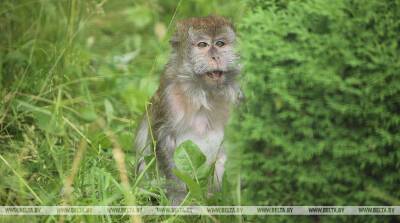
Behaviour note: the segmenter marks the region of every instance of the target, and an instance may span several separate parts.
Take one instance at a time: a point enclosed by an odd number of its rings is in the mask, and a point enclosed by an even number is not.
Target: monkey
[[[186,185],[176,177],[172,171],[175,167],[173,156],[176,147],[186,140],[192,140],[205,155],[207,164],[215,166],[213,175],[217,190],[221,187],[225,163],[227,158],[222,144],[224,137],[224,128],[227,123],[232,105],[236,104],[244,97],[236,78],[242,69],[239,60],[239,54],[235,51],[236,35],[234,26],[226,17],[215,16],[195,17],[182,20],[176,23],[175,32],[170,39],[171,53],[160,78],[160,84],[156,92],[150,100],[147,114],[143,116],[136,134],[135,143],[136,152],[139,159],[139,169],[143,169],[145,165],[143,155],[152,153],[151,136],[156,141],[155,150],[158,169],[162,172],[167,181],[166,188],[166,194],[174,206],[180,204],[186,196]]]

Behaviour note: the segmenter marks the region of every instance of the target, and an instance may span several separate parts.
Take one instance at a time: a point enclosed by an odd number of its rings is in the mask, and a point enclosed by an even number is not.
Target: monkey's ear
[[[178,21],[176,24],[175,28],[175,32],[174,33],[171,37],[170,41],[169,42],[172,47],[178,47],[178,46],[181,41],[181,36],[183,31],[184,25],[181,21]]]
[[[169,42],[171,46],[175,48],[178,47],[180,40],[180,39],[177,33],[176,33],[172,35],[170,40]]]
[[[233,28],[228,26],[224,26],[222,29],[222,31],[226,37],[228,42],[234,43],[236,38],[236,34]]]

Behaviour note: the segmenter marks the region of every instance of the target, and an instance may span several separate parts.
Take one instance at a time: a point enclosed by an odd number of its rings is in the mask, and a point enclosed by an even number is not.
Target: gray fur
[[[174,205],[180,204],[186,194],[186,186],[171,172],[175,167],[173,156],[176,146],[184,140],[189,139],[199,144],[201,149],[207,157],[207,163],[216,163],[215,180],[217,185],[221,185],[226,156],[224,151],[221,147],[223,136],[224,127],[228,119],[230,106],[236,103],[242,94],[234,78],[240,73],[240,67],[238,63],[239,56],[234,52],[235,35],[232,27],[228,25],[224,19],[220,17],[193,18],[188,22],[177,23],[177,32],[171,39],[172,50],[169,61],[161,78],[161,83],[157,92],[151,101],[152,103],[149,110],[149,117],[154,136],[157,142],[156,153],[158,167],[167,179],[167,195]],[[151,153],[151,145],[149,133],[150,129],[147,122],[147,117],[144,117],[137,133],[135,141],[135,147],[139,157],[143,156],[143,148],[145,154]],[[224,74],[217,79],[210,78],[207,74],[216,70],[222,70]],[[206,49],[200,49],[197,45],[197,41],[204,41],[211,46]],[[225,45],[221,48],[214,45],[217,40],[224,41]],[[142,159],[140,166],[144,165]]]

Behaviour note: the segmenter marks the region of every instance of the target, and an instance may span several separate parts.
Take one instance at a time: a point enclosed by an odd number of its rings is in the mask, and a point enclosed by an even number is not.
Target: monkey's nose
[[[216,61],[219,60],[219,57],[215,56],[212,56],[212,59]]]

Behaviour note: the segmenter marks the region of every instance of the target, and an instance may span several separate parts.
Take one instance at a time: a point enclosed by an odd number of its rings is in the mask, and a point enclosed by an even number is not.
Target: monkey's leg
[[[186,187],[184,183],[174,174],[172,170],[176,167],[173,158],[175,147],[175,139],[170,136],[166,136],[163,140],[159,140],[159,145],[157,149],[157,160],[159,164],[159,168],[161,172],[165,175],[167,181],[166,183],[167,195],[173,205],[177,206],[183,201],[186,195]]]
[[[221,148],[221,150],[218,154],[217,159],[215,163],[215,167],[213,183],[213,191],[216,192],[220,191],[222,186],[222,181],[225,168],[226,156],[225,152],[223,148]]]

